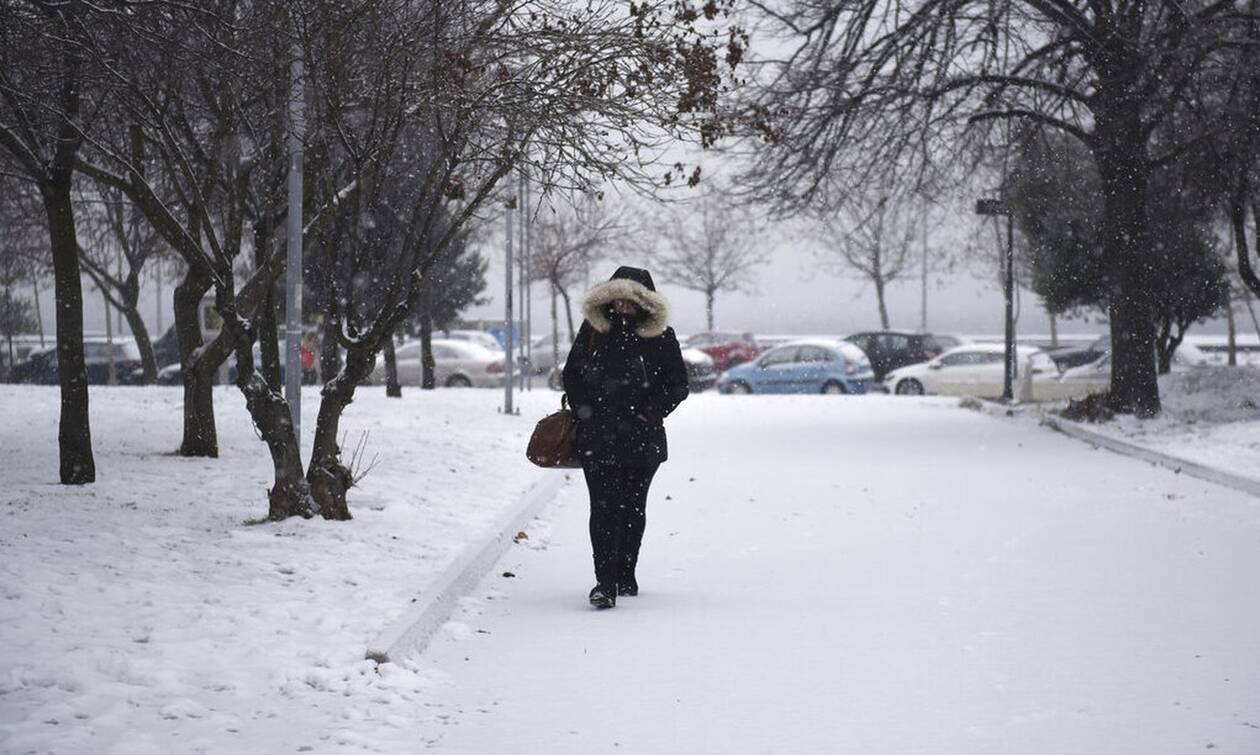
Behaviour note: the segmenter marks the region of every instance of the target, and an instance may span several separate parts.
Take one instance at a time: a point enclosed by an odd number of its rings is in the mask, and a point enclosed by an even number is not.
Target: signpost
[[[980,216],[994,216],[1005,215],[1007,220],[1007,241],[1003,261],[1003,281],[1005,304],[1005,338],[1004,379],[1002,401],[1009,403],[1014,399],[1013,386],[1017,369],[1015,347],[1013,295],[1014,291],[1013,279],[1013,218],[1009,207],[1003,198],[982,198],[977,200],[975,211]]]

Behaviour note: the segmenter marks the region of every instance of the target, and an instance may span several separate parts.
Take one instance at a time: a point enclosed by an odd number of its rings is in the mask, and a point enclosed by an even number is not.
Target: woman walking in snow
[[[577,446],[590,496],[590,534],[597,583],[588,596],[592,605],[599,608],[615,607],[617,597],[638,595],[635,570],[645,526],[645,509],[648,490],[658,466],[667,459],[667,444],[663,421],[688,395],[687,371],[675,333],[668,325],[668,302],[656,290],[647,270],[622,266],[607,281],[594,287],[582,301],[585,320],[577,333],[563,372],[563,385],[577,420]]]

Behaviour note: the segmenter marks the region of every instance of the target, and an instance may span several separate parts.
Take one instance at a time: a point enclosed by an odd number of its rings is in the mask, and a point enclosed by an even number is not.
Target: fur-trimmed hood
[[[662,335],[668,326],[669,308],[667,299],[656,290],[649,272],[642,269],[622,266],[618,269],[609,280],[595,286],[584,297],[582,308],[584,316],[598,333],[606,333],[611,329],[607,308],[614,300],[623,299],[635,302],[644,313],[635,331],[641,338],[652,338]]]

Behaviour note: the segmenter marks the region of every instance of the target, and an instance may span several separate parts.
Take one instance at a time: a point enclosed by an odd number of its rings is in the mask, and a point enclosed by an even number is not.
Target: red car
[[[753,360],[761,351],[751,333],[707,332],[691,336],[685,343],[686,347],[699,349],[711,357],[717,370],[722,371],[739,364]]]

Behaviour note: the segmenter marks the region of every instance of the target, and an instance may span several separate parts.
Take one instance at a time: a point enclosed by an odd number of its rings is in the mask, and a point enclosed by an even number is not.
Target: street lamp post
[[[1003,281],[1005,305],[1005,334],[1004,377],[1002,401],[1009,403],[1014,399],[1013,387],[1016,374],[1015,335],[1014,329],[1013,220],[1009,205],[1003,198],[983,198],[976,201],[976,214],[983,216],[994,216],[1005,215],[1007,220],[1007,242],[1003,260],[1004,274]]]

